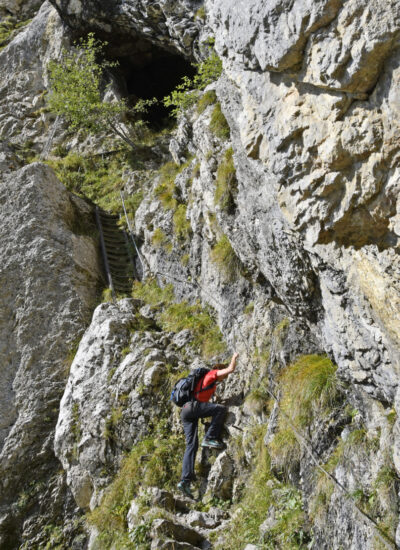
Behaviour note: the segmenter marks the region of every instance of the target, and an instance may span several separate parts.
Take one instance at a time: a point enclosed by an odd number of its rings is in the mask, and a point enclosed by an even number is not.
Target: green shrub
[[[197,104],[197,110],[198,114],[199,114],[203,113],[208,106],[213,104],[216,103],[217,99],[216,92],[213,90],[208,90],[202,95]]]
[[[224,157],[217,170],[216,183],[216,187],[214,197],[214,203],[220,207],[224,211],[230,212],[235,207],[235,197],[237,193],[237,185],[236,172],[233,160],[233,151],[230,147],[225,153]]]
[[[222,112],[221,107],[218,102],[216,106],[215,106],[211,116],[210,127],[211,131],[219,138],[223,140],[228,140],[230,137],[230,129],[227,120]]]
[[[182,79],[181,83],[172,91],[170,95],[165,97],[163,101],[166,107],[171,107],[171,115],[177,117],[180,112],[186,110],[194,105],[197,101],[200,95],[199,91],[203,90],[210,84],[220,77],[222,70],[222,62],[213,50],[209,57],[202,62],[194,65],[197,70],[193,80],[186,76]]]
[[[156,99],[147,100],[139,99],[134,107],[129,108],[124,98],[110,102],[103,102],[102,85],[104,81],[104,76],[110,68],[116,67],[119,63],[107,61],[103,56],[104,49],[108,43],[96,39],[94,33],[89,33],[86,38],[81,38],[75,45],[75,49],[63,49],[60,59],[50,61],[48,65],[49,75],[52,91],[48,99],[49,108],[55,113],[63,117],[73,131],[79,129],[88,133],[97,134],[108,128],[116,137],[121,139],[131,147],[136,147],[130,136],[125,129],[125,125],[121,124],[122,117],[135,113],[136,119],[132,127],[132,132],[138,135],[145,124],[142,118],[148,107],[155,103]]]
[[[190,234],[191,228],[190,222],[186,218],[187,210],[186,205],[182,204],[177,207],[173,217],[174,232],[178,239],[186,240]]]
[[[234,280],[238,273],[240,266],[240,261],[236,255],[231,245],[227,236],[223,235],[219,241],[215,245],[212,249],[210,255],[211,259],[218,267],[228,281]]]

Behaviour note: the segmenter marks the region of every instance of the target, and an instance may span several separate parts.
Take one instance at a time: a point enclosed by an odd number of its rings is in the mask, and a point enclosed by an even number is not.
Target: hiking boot
[[[194,499],[194,497],[190,489],[190,482],[180,481],[177,486],[180,491],[186,496],[192,499]]]
[[[220,449],[224,448],[225,446],[222,442],[215,439],[212,439],[204,438],[202,443],[201,446],[203,447],[207,447],[211,448]]]

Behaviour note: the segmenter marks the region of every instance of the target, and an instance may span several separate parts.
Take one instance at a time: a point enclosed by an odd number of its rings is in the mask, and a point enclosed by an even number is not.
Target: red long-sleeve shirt
[[[200,389],[205,387],[213,383],[213,382],[217,382],[217,369],[213,369],[208,372],[197,384],[195,388],[195,392],[194,394],[196,399],[201,402],[208,402],[215,392],[216,388],[216,384],[211,388],[205,391],[198,393]]]

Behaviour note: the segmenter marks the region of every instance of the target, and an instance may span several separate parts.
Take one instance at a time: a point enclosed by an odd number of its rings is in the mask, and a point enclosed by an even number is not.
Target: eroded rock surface
[[[237,202],[236,235],[246,234],[246,240],[255,243],[241,257],[244,263],[257,250],[257,261],[261,270],[288,307],[315,322],[328,350],[333,354],[344,376],[364,385],[367,391],[389,400],[393,399],[397,382],[400,356],[396,337],[389,326],[398,326],[398,316],[392,307],[381,309],[376,293],[384,297],[389,278],[393,303],[397,303],[398,257],[398,206],[397,147],[392,138],[398,131],[393,115],[398,109],[397,88],[399,16],[397,3],[385,4],[379,26],[372,14],[378,5],[349,2],[294,3],[262,6],[255,2],[247,4],[246,10],[229,11],[230,2],[220,2],[207,4],[216,37],[216,48],[223,58],[226,76],[217,90],[232,131],[239,182]],[[241,248],[232,231],[229,235],[239,255]],[[376,275],[376,287],[372,291],[371,282]],[[275,40],[276,46],[272,49],[268,43]]]
[[[90,317],[98,289],[100,274],[91,207],[81,200],[69,194],[49,167],[37,163],[26,167],[6,178],[0,183],[0,198],[2,221],[0,233],[1,247],[1,343],[0,350],[2,370],[0,389],[0,405],[1,417],[0,434],[1,508],[3,519],[14,514],[11,504],[31,481],[43,481],[56,465],[52,440],[61,397],[68,374],[69,355]],[[24,477],[27,471],[35,472],[35,479]],[[6,547],[7,535],[1,532],[0,537]]]
[[[178,50],[186,56],[191,57],[203,22],[201,18],[195,16],[200,5],[196,0],[171,1],[165,0],[156,3],[139,0],[125,0],[121,2],[112,2],[105,4],[101,1],[73,0],[52,0],[53,5],[57,8],[63,19],[81,33],[95,28],[100,34],[108,36],[112,42],[116,32],[131,47],[131,54],[136,48],[132,44],[138,43],[137,58],[146,50],[146,42],[158,45],[167,49]],[[124,52],[124,44],[118,44],[118,49]],[[139,47],[142,40],[142,49]]]
[[[10,147],[18,159],[10,157],[9,168],[14,170],[26,161],[26,157],[43,153],[47,146],[51,148],[53,144],[53,139],[49,140],[54,128],[55,116],[46,110],[46,95],[48,91],[48,82],[47,65],[50,60],[59,58],[61,47],[69,43],[64,32],[63,25],[56,11],[48,2],[44,2],[38,13],[28,26],[22,28],[15,38],[0,53],[0,139]],[[62,134],[63,125],[60,120],[57,125],[58,134]],[[62,136],[57,135],[54,143]]]

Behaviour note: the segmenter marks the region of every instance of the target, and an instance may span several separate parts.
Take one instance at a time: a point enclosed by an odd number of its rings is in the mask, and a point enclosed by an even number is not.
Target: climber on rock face
[[[222,449],[224,445],[219,439],[226,413],[226,407],[220,404],[212,403],[208,403],[215,392],[217,383],[226,378],[235,371],[238,353],[234,353],[230,362],[229,366],[222,364],[215,365],[197,384],[194,390],[194,400],[186,402],[182,409],[181,416],[186,439],[186,447],[184,455],[181,480],[178,485],[178,489],[186,495],[193,498],[190,488],[190,483],[195,480],[195,475],[194,471],[195,459],[198,448],[198,419],[212,416],[212,421],[206,433],[201,446],[218,449]],[[210,386],[210,388],[204,391],[201,389]]]

